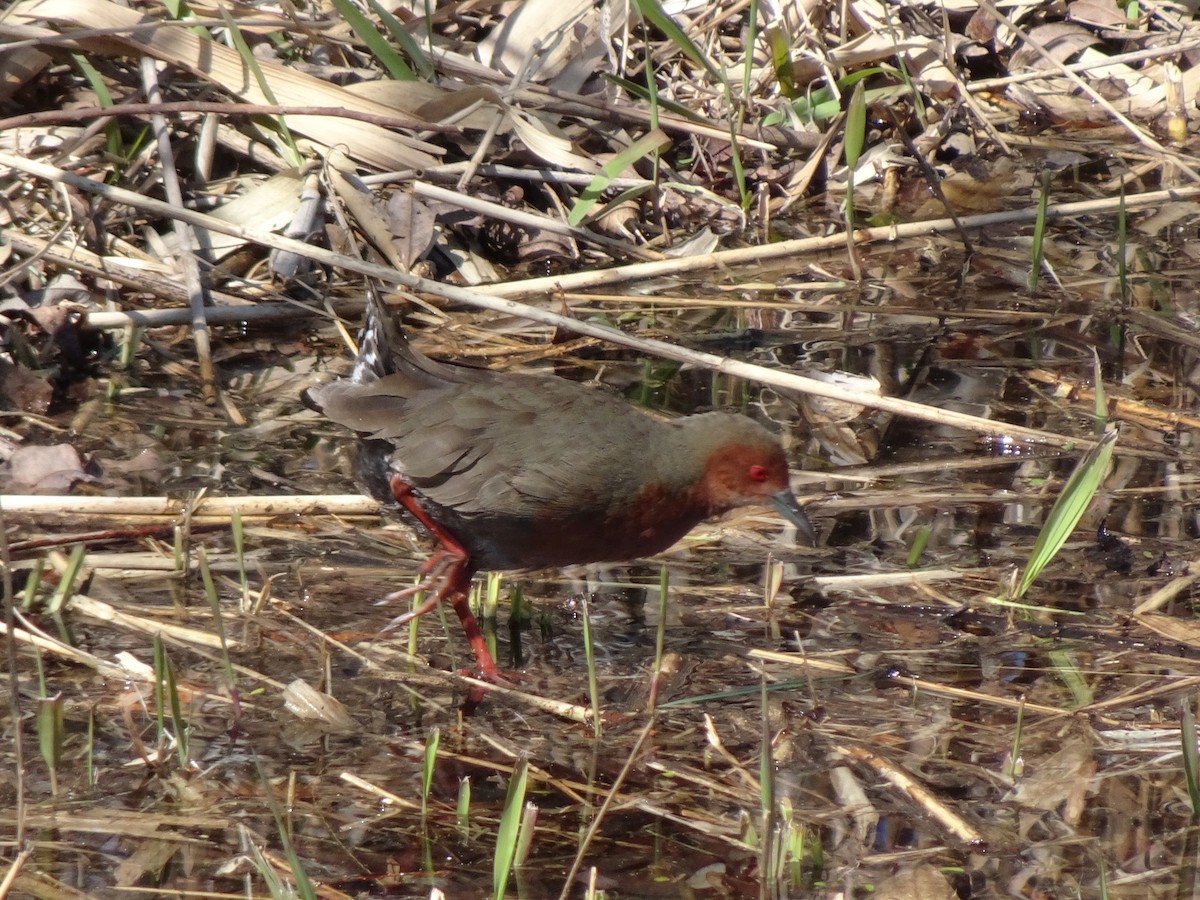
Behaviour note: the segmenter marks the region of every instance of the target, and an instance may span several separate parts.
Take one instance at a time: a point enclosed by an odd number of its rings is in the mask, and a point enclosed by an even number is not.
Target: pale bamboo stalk
[[[344,495],[247,496],[237,497],[206,496],[194,505],[192,522],[199,516],[212,516],[228,519],[236,510],[243,516],[316,515],[366,515],[378,513],[380,509],[376,501],[359,494]],[[0,495],[0,503],[6,516],[53,513],[75,516],[107,516],[111,515],[172,517],[182,515],[189,505],[189,500],[160,497],[81,497],[65,495]]]
[[[109,604],[82,594],[73,594],[66,604],[67,609],[100,621],[150,635],[161,634],[183,643],[193,644],[219,650],[222,646],[221,640],[216,634],[185,627],[160,619],[151,619],[119,611]],[[240,642],[231,638],[226,641],[230,650],[240,647]]]

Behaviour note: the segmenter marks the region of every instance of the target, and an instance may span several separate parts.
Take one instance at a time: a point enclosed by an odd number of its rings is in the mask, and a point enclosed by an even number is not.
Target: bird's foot
[[[460,669],[459,674],[503,688],[518,689],[529,681],[529,677],[524,673],[517,671],[501,669],[493,664],[490,669],[478,665],[474,670]]]
[[[524,673],[502,670],[493,663],[491,667],[477,666],[474,670],[460,669],[458,674],[465,677],[473,678],[477,682],[481,681],[498,688],[514,690],[519,690],[521,682],[528,680]],[[463,713],[469,715],[476,710],[490,691],[490,687],[475,683],[468,685],[467,694],[462,706]]]
[[[376,605],[383,605],[407,599],[424,592],[433,592],[435,597],[442,595],[441,587],[444,583],[448,570],[459,561],[452,555],[438,551],[417,570],[421,580],[416,584],[390,593],[376,603]],[[430,610],[437,601],[428,600],[416,611],[411,614],[410,618],[422,615]]]
[[[396,617],[386,624],[382,630],[385,633],[393,631],[431,611],[436,605],[440,599],[439,595],[434,594],[414,609],[406,612]],[[391,598],[389,597],[380,602],[385,602]]]

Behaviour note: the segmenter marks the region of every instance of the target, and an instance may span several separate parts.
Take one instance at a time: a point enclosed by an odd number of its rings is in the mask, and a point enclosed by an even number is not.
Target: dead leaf
[[[27,445],[20,447],[10,456],[7,466],[7,484],[4,490],[9,493],[54,494],[66,493],[75,482],[92,480],[91,476],[85,474],[77,451],[69,444],[51,445]]]
[[[428,200],[416,197],[409,191],[396,191],[388,200],[386,208],[387,227],[392,237],[392,243],[404,268],[409,269],[428,252],[434,241],[437,212]]]

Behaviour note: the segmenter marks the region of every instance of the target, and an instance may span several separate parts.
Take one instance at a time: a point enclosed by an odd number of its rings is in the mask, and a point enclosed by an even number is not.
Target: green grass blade
[[[654,129],[634,142],[618,153],[606,164],[581,193],[568,215],[568,224],[574,227],[579,225],[598,201],[611,182],[636,161],[650,154],[659,152],[670,145],[670,139],[660,130]]]
[[[599,702],[598,681],[594,648],[591,632],[590,612],[586,596],[582,596],[581,605],[583,632],[583,638],[587,668],[589,697],[594,735],[598,740],[602,733],[602,727]]]
[[[853,171],[857,165],[865,144],[866,128],[866,113],[865,82],[859,81],[855,86],[849,103],[845,127],[844,154],[850,177],[849,184],[853,183]]]
[[[763,33],[768,45],[772,66],[781,94],[790,101],[797,100],[800,94],[795,83],[790,55],[790,41],[780,25],[773,25],[766,28]]]
[[[25,586],[21,594],[21,609],[27,612],[32,609],[44,573],[46,561],[44,557],[39,557],[34,562],[25,580]]]
[[[114,106],[112,98],[104,79],[83,52],[70,52],[71,60],[81,72],[96,96],[97,103],[102,109]],[[108,153],[117,158],[125,158],[119,122],[115,118],[109,120],[105,127],[105,148]]]
[[[633,0],[633,6],[642,18],[654,25],[660,32],[683,53],[694,62],[703,67],[713,80],[728,87],[727,81],[723,75],[693,41],[689,38],[675,21],[656,0]]]
[[[354,32],[389,73],[393,79],[403,81],[414,81],[416,77],[412,70],[371,21],[362,14],[356,5],[348,0],[332,0],[334,6]],[[378,16],[379,10],[376,4],[371,5]]]
[[[254,78],[264,96],[269,104],[278,105],[275,96],[263,72],[234,19],[223,5],[217,5],[223,20],[230,33],[234,46],[242,61]],[[272,121],[276,123],[287,147],[288,163],[292,166],[299,167],[303,161],[294,139],[283,117],[273,117]]]
[[[208,562],[205,548],[201,545],[197,550],[197,562],[205,592],[212,612],[215,627],[221,647],[227,686],[236,708],[238,692],[237,681],[229,651],[225,626],[219,598]]]
[[[1049,514],[1037,538],[1029,560],[1019,582],[1014,599],[1021,598],[1066,541],[1086,510],[1099,487],[1108,467],[1118,436],[1118,430],[1114,428],[1105,433],[1095,445],[1076,466]]]
[[[1072,708],[1077,709],[1090,705],[1094,700],[1094,694],[1073,658],[1066,651],[1050,651],[1049,658],[1056,673],[1068,688],[1072,696]]]
[[[1024,709],[1026,704],[1023,697],[1018,706],[1014,730],[1013,741],[1010,751],[1009,764],[1005,773],[1009,778],[1015,780],[1023,773],[1023,763],[1020,749],[1022,745]]]
[[[526,864],[532,845],[539,812],[539,807],[532,802],[524,803],[514,856],[514,863],[518,868]]]
[[[769,705],[769,696],[765,674],[760,679],[760,706],[761,728],[759,761],[760,805],[764,834],[768,831],[768,823],[775,804],[775,791],[773,753],[770,724]]]
[[[161,634],[155,634],[152,653],[154,676],[154,697],[157,739],[160,747],[166,739],[166,671],[167,665],[165,647],[162,641]]]
[[[1095,432],[1098,436],[1102,436],[1108,419],[1108,409],[1103,380],[1103,374],[1098,353],[1093,346],[1093,379],[1095,400],[1094,405],[1094,422]]]
[[[405,27],[377,0],[366,0],[369,6],[418,71],[419,77],[427,81],[433,81],[436,74],[427,54],[423,51],[419,43]]]
[[[481,617],[486,620],[496,620],[498,613],[499,599],[503,573],[499,571],[494,571],[487,574],[486,584]]]
[[[189,727],[182,714],[182,706],[172,663],[164,651],[166,686],[166,693],[175,732],[177,755],[181,768],[186,769],[189,764]]]

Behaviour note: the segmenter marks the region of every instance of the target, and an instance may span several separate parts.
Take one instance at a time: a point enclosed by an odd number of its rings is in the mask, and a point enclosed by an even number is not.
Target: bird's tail
[[[388,309],[374,288],[368,285],[365,321],[359,340],[359,350],[350,378],[352,383],[367,384],[389,376],[402,375],[410,386],[418,388],[440,387],[446,384],[487,380],[494,376],[487,370],[468,365],[447,363],[431,359],[418,351],[410,344],[398,320]]]
[[[373,286],[368,285],[364,325],[359,338],[359,350],[351,375],[351,381],[358,383],[369,383],[402,370],[412,354],[405,337]]]

